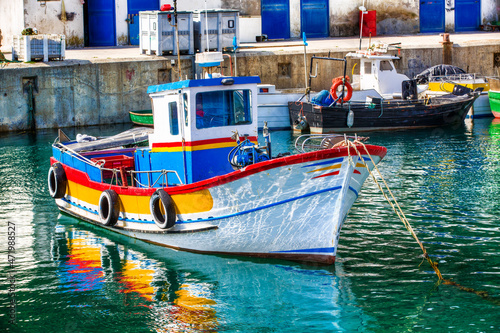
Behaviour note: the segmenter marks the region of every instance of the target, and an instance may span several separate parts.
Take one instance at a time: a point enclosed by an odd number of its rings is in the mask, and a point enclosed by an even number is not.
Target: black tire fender
[[[48,174],[48,185],[49,193],[52,198],[59,199],[64,197],[66,192],[67,182],[67,178],[63,167],[61,163],[57,162],[50,167]]]
[[[113,190],[109,189],[102,192],[99,199],[99,218],[101,223],[106,226],[113,226],[117,223],[120,211],[119,206],[119,202],[117,193]]]
[[[176,221],[176,215],[175,206],[170,196],[166,191],[162,189],[157,189],[150,199],[150,211],[153,217],[155,223],[159,228],[164,229],[168,229],[174,226]]]

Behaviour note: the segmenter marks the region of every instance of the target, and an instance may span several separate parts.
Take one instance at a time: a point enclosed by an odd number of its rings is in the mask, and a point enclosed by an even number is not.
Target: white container
[[[65,56],[65,35],[50,34],[52,35],[13,35],[12,52],[12,59],[26,62],[40,60],[46,62],[55,59],[64,60]]]
[[[200,10],[194,12],[195,42],[195,48],[201,52],[208,50],[213,50],[222,51],[226,48],[234,49],[233,42],[234,38],[239,36],[239,10],[215,9],[211,9],[209,10]],[[238,46],[240,42],[237,40]]]
[[[139,41],[141,54],[152,55],[150,54],[162,55],[166,53],[178,54],[176,37],[175,32],[175,20],[173,11],[143,11],[139,13]],[[181,53],[194,54],[193,23],[193,13],[186,11],[178,11],[177,13],[179,44],[179,49]]]

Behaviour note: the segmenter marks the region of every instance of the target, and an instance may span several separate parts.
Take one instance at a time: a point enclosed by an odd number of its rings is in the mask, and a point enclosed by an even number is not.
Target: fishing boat
[[[288,109],[288,102],[300,99],[303,95],[303,93],[282,91],[276,90],[275,85],[269,84],[258,84],[258,95],[257,99],[258,105],[258,128],[262,130],[266,121],[269,130],[278,130],[289,129],[290,125]],[[131,122],[136,125],[141,126],[148,126],[153,127],[153,114],[152,110],[141,110],[137,111],[130,111],[129,114]]]
[[[332,87],[328,90],[324,90],[312,98],[309,96],[305,101],[289,102],[289,110],[291,125],[295,132],[309,131],[318,134],[327,133],[350,132],[431,127],[462,123],[469,109],[480,94],[481,87],[474,91],[466,87],[457,85],[451,94],[420,98],[418,88],[415,80],[411,80],[405,75],[397,73],[392,60],[399,57],[374,51],[359,51],[352,53],[348,53],[343,59],[326,57],[311,57],[311,61],[309,77],[309,88],[311,84],[311,78],[317,77],[318,73],[312,74],[313,65],[315,60],[344,61],[344,72],[342,76],[332,80]],[[358,58],[360,62],[360,74],[354,88],[350,83],[346,74],[346,57]]]
[[[492,117],[492,114],[488,97],[488,92],[490,88],[489,81],[487,78],[477,73],[468,73],[464,70],[458,67],[450,65],[440,64],[429,68],[423,71],[414,77],[417,82],[418,87],[425,95],[432,96],[438,96],[452,93],[455,85],[460,85],[475,90],[482,87],[482,90],[470,109],[465,117],[474,119],[488,117]]]
[[[273,258],[328,264],[334,263],[341,228],[370,171],[386,155],[386,148],[344,138],[341,143],[324,137],[317,149],[305,149],[293,154],[272,155],[270,132],[264,127],[265,144],[258,145],[257,91],[258,77],[214,77],[209,74],[208,78],[189,80],[151,86],[147,90],[152,100],[155,128],[148,136],[148,146],[132,146],[123,136],[118,147],[99,148],[98,139],[88,143],[93,149],[84,149],[85,142],[66,141],[62,133],[52,146],[53,153],[48,174],[49,193],[61,211],[109,230],[151,243],[180,250],[203,253]],[[213,56],[197,55],[197,64],[213,67]]]
[[[133,111],[130,111],[129,114],[130,119],[133,124],[140,126],[145,126],[152,127],[154,126],[153,121],[153,117],[152,110],[137,110]]]
[[[491,111],[495,118],[500,118],[500,78],[496,77],[489,77],[488,80],[490,84],[490,89],[488,93],[489,102],[491,109]]]

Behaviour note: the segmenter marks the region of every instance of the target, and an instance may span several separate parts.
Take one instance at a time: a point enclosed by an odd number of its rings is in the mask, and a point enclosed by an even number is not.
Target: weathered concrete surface
[[[28,130],[28,94],[23,91],[23,84],[30,80],[38,84],[34,95],[36,124],[38,128],[66,127],[129,122],[128,111],[152,108],[146,91],[148,86],[160,83],[178,81],[177,57],[170,56],[164,57],[139,55],[139,48],[96,48],[79,50],[67,50],[67,60],[44,63],[11,64],[0,70],[0,131]],[[263,83],[275,84],[278,89],[305,88],[303,44],[301,40],[290,41],[243,44],[237,55],[236,66],[238,75],[259,75]],[[500,76],[500,33],[482,33],[472,34],[454,34],[449,37],[453,43],[452,54],[453,64],[470,72],[490,76]],[[436,35],[385,36],[375,39],[387,43],[401,42],[401,59],[394,62],[398,71],[412,77],[427,68],[443,62],[442,36]],[[359,47],[359,38],[308,39],[307,56],[307,69],[312,55],[343,58],[347,52],[356,51]],[[317,91],[330,88],[332,78],[340,76],[343,70],[342,63],[322,61],[318,63],[318,77],[312,80],[312,90]],[[182,78],[193,78],[195,73],[192,56],[181,56]],[[348,59],[346,72],[349,76],[360,72],[356,60]],[[229,74],[229,63],[226,59],[224,72]],[[362,44],[365,49],[370,41],[363,38]]]
[[[34,99],[35,109],[36,128],[51,128],[77,126],[120,123],[129,122],[128,111],[151,108],[149,98],[146,92],[148,86],[177,80],[177,69],[172,67],[170,59],[161,58],[153,60],[104,62],[96,63],[84,62],[68,65],[57,64],[53,66],[8,67],[0,70],[0,131],[29,130],[29,122],[28,103],[29,95],[23,88],[25,82],[32,81],[35,85]],[[187,76],[192,76],[192,65],[190,59],[181,62],[184,67],[183,71]]]

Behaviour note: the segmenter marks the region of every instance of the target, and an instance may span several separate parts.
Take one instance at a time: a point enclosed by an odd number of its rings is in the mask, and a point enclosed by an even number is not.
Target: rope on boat
[[[446,285],[452,285],[463,291],[473,293],[494,304],[500,307],[500,300],[489,295],[488,292],[477,290],[463,286],[456,282],[449,279],[444,279],[438,267],[438,263],[431,260],[425,248],[422,243],[418,238],[402,210],[400,206],[379,170],[364,143],[358,140],[350,141],[346,138],[345,140],[337,144],[337,146],[346,146],[347,141],[348,152],[349,158],[351,158],[349,147],[353,147],[362,162],[386,199],[389,203],[400,219],[419,245],[423,252],[423,256],[434,270],[439,279],[437,283],[443,283]],[[362,146],[366,154],[370,159],[381,180],[382,180],[393,201],[391,201],[374,175],[363,158],[356,145]]]
[[[348,141],[349,145],[353,147],[370,174],[377,185],[379,189],[394,211],[398,216],[406,228],[410,233],[416,241],[420,247],[423,253],[423,257],[427,260],[437,275],[439,280],[444,280],[436,262],[432,261],[422,243],[418,238],[412,227],[394,196],[388,185],[385,180],[382,176],[372,157],[369,153],[367,148],[362,142],[358,141],[352,142]],[[361,145],[370,159],[373,165],[379,176],[386,188],[392,200],[391,200],[382,187],[379,182],[362,157],[361,154],[355,144]]]

